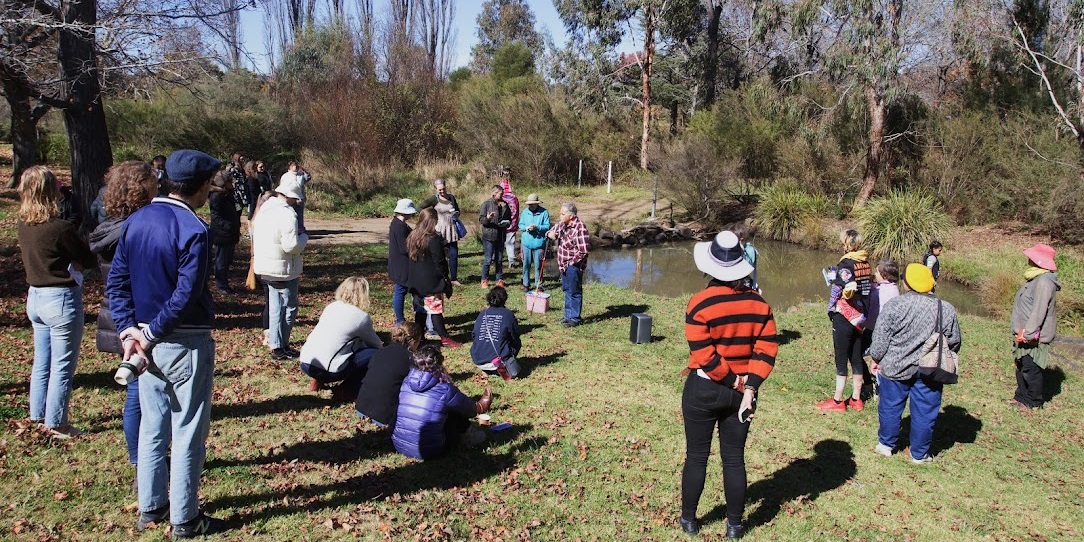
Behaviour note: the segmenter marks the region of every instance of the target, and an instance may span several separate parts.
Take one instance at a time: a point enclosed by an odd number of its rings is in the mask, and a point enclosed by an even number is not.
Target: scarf
[[[1030,266],[1024,270],[1024,277],[1027,282],[1050,271],[1038,267]]]

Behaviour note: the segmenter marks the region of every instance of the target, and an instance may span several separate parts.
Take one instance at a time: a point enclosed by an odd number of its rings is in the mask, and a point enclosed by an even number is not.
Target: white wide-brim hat
[[[280,194],[286,197],[301,200],[302,198],[295,189],[294,189],[281,184],[273,191]]]
[[[736,235],[729,231],[723,231],[716,235],[712,241],[697,243],[694,247],[694,261],[699,270],[721,281],[727,282],[741,279],[750,275],[753,271],[753,267],[744,258],[743,250],[739,243]]]
[[[416,214],[417,210],[413,201],[407,198],[402,198],[404,199],[399,199],[395,208],[394,213],[398,214],[409,215]]]

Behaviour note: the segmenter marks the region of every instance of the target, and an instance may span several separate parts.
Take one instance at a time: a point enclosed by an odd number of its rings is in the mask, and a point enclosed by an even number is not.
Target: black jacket
[[[388,272],[389,278],[394,284],[407,285],[409,276],[409,258],[407,253],[406,240],[412,229],[405,221],[394,218],[389,228],[388,243]]]
[[[112,260],[118,244],[125,219],[109,218],[98,225],[90,234],[88,238],[90,250],[96,254],[101,272],[103,277],[108,277],[111,267]],[[98,351],[119,354],[123,353],[117,330],[108,306],[108,300],[103,300],[97,317],[96,344]]]
[[[229,192],[223,191],[212,191],[209,196],[210,218],[210,229],[212,243],[216,245],[225,245],[238,244],[240,237],[240,214],[235,204],[235,200]]]
[[[409,290],[413,293],[424,296],[443,294],[450,295],[451,285],[448,279],[449,268],[445,253],[443,237],[435,233],[429,237],[425,253],[419,261],[409,261],[408,284]]]
[[[479,221],[483,228],[482,235],[482,240],[492,242],[504,240],[506,229],[511,221],[511,215],[508,205],[502,201],[498,202],[490,198],[482,203],[479,215]],[[492,219],[487,216],[491,212],[495,212],[496,216]]]
[[[410,352],[402,345],[393,343],[382,348],[371,358],[356,401],[356,411],[360,414],[368,417],[377,422],[390,426],[395,423],[401,385],[410,370]]]

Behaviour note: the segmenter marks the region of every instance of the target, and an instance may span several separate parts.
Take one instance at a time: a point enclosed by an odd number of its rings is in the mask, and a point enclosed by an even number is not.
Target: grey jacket
[[[505,230],[511,219],[510,212],[507,205],[503,201],[499,202],[495,201],[491,198],[487,198],[481,205],[479,216],[479,221],[482,227],[482,240],[491,242],[503,241],[505,237]],[[491,218],[487,215],[491,212],[495,213],[495,217]]]
[[[887,302],[880,312],[868,354],[880,364],[880,373],[887,378],[899,381],[908,380],[916,374],[924,343],[935,332],[937,325],[937,298],[930,294],[908,292]],[[951,350],[958,352],[963,342],[955,308],[948,301],[942,301],[941,329]]]
[[[1056,314],[1056,292],[1062,288],[1054,273],[1044,273],[1026,282],[1017,292],[1011,316],[1011,332],[1015,335],[1023,328],[1025,337],[1032,338],[1039,331],[1038,342],[1049,344],[1055,338],[1057,321]]]

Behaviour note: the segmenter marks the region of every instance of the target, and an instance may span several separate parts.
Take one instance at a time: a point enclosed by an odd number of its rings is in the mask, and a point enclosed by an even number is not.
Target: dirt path
[[[390,218],[342,219],[323,219],[306,216],[305,220],[312,244],[362,244],[386,242]],[[626,201],[609,202],[593,201],[578,203],[580,216],[592,231],[594,224],[601,222],[609,224],[624,223],[630,225],[649,216],[651,209],[650,201]],[[669,202],[660,200],[658,207],[660,216],[668,216],[663,210],[669,209]],[[554,220],[559,203],[548,207]],[[473,231],[477,225],[469,221],[465,221],[469,229]]]

